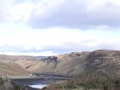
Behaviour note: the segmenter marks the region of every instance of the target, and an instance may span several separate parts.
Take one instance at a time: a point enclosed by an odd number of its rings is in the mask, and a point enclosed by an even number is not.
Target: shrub
[[[73,76],[75,77],[71,79],[60,83],[56,83],[51,85],[46,88],[48,90],[120,90],[120,76],[118,75],[112,75],[114,76],[108,75],[108,74],[101,71],[88,71],[90,72],[85,72],[79,75],[75,76]]]

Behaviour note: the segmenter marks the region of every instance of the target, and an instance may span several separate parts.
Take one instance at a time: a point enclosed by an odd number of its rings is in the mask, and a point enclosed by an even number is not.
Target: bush
[[[120,90],[120,76],[118,75],[112,75],[114,76],[108,75],[108,74],[101,71],[88,71],[90,72],[85,72],[79,75],[75,76],[70,80],[65,81],[60,83],[56,83],[51,85],[46,88],[46,90]]]

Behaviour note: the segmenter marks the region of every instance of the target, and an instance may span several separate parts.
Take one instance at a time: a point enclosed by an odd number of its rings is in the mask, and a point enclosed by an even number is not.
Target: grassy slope
[[[92,52],[88,52],[76,53],[77,52],[66,54],[56,56],[58,57],[57,61],[52,60],[52,61],[48,59],[49,60],[42,60],[38,62],[34,65],[27,70],[30,70],[32,72],[39,72],[37,73],[42,72],[50,73],[65,74],[69,74],[76,75],[81,73],[85,71],[93,70],[97,70],[107,72],[110,74],[116,74],[114,73],[120,74],[120,51],[108,50],[97,50]]]
[[[25,68],[29,68],[28,67],[33,65],[34,64],[39,60],[41,59],[33,56],[21,56],[17,55],[19,56],[11,55],[0,55],[0,61],[4,62],[2,61],[7,62],[13,62],[18,64]]]
[[[0,75],[4,76],[5,75],[23,75],[28,74],[30,73],[19,65],[11,62],[11,63],[4,62],[0,61]]]
[[[40,73],[42,72],[45,73],[50,73],[65,74],[78,74],[83,71],[85,67],[84,67],[86,64],[86,59],[85,61],[86,56],[90,53],[88,52],[85,52],[81,53],[72,53],[60,55],[56,56],[58,57],[57,61],[51,60],[47,59],[49,60],[43,60],[42,62],[42,60],[38,62],[27,70],[30,70],[28,71]]]

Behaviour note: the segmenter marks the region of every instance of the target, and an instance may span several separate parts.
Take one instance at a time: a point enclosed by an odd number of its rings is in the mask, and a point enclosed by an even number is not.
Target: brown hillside
[[[46,73],[50,73],[65,74],[79,74],[86,71],[94,70],[98,70],[103,71],[108,73],[113,74],[115,73],[120,74],[120,51],[110,50],[95,50],[97,51],[89,52],[85,52],[79,53],[81,52],[75,52],[61,55],[55,56],[50,56],[46,58],[42,59],[37,63],[29,68],[27,69],[29,70],[36,73],[42,73],[42,72]]]
[[[30,56],[21,56],[7,55],[0,55],[0,61],[4,62],[2,61],[7,62],[13,62],[18,64],[25,68],[27,68],[33,65],[38,61],[41,59],[36,57]]]
[[[86,71],[97,70],[106,72],[111,74],[111,75],[115,73],[120,74],[120,51],[110,50],[95,50],[97,51],[89,52],[74,52],[66,54],[64,54],[56,56],[51,56],[41,59],[36,57],[28,56],[14,56],[4,55],[0,55],[0,68],[2,74],[6,74],[6,71],[8,74],[9,69],[10,69],[10,73],[12,76],[12,70],[16,69],[16,73],[20,74],[19,72],[25,71],[26,73],[26,71],[22,69],[25,68],[31,72],[36,73],[50,73],[65,74],[69,74],[74,75],[79,74]],[[2,68],[4,67],[8,67],[12,67],[8,69]],[[22,68],[18,65],[20,65],[24,68]],[[5,65],[7,66],[3,66],[2,66],[2,64]],[[17,73],[17,69],[18,69],[19,73],[18,71]],[[9,65],[7,64],[8,62],[9,64]],[[12,68],[13,66],[15,68]],[[14,72],[13,73],[14,75]]]
[[[87,60],[86,69],[87,71],[92,70],[98,70],[110,73],[110,74],[114,74],[115,73],[120,74],[120,51],[110,50],[95,50],[97,51],[93,51],[88,57]]]
[[[42,59],[36,64],[29,68],[28,70],[35,73],[50,73],[65,74],[78,74],[84,70],[85,69],[86,61],[86,57],[91,53],[87,52],[81,52],[83,53],[77,52],[74,52],[66,54],[55,56],[50,56],[46,58]]]
[[[11,62],[12,63],[4,62],[0,61],[0,76],[13,75],[11,76],[16,75],[28,75],[30,73],[28,71],[23,68],[19,65]]]

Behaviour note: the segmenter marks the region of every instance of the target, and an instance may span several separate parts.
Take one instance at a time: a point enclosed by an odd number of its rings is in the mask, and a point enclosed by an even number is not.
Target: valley
[[[36,79],[41,82],[40,80],[43,79],[44,82],[46,82],[46,84],[50,84],[49,81],[54,82],[63,80],[65,78],[65,80],[69,79],[69,78],[66,77],[79,75],[80,75],[84,73],[93,71],[96,72],[102,72],[106,74],[111,76],[118,75],[120,74],[120,51],[114,50],[94,50],[96,51],[88,52],[72,52],[64,54],[53,56],[44,57],[26,56],[16,56],[4,55],[0,55],[0,76],[5,76],[12,79],[16,79],[23,80],[23,81],[27,79],[31,80],[32,79]],[[45,79],[47,78],[48,80]]]

